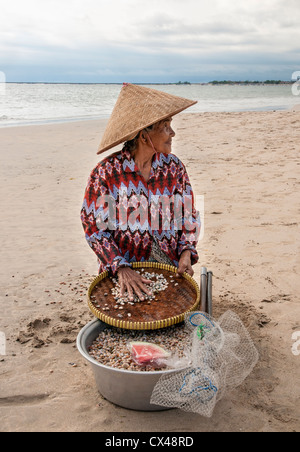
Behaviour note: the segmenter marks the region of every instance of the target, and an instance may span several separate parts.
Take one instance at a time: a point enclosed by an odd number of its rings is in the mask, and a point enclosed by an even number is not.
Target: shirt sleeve
[[[180,162],[176,193],[179,196],[182,207],[181,219],[179,231],[178,252],[179,258],[183,251],[187,250],[191,250],[191,261],[192,265],[197,264],[199,257],[196,247],[199,239],[201,227],[200,213],[196,209],[194,195],[190,181],[185,167],[182,162]]]
[[[115,275],[121,266],[132,266],[123,256],[113,237],[113,227],[114,229],[113,212],[109,209],[114,209],[115,203],[114,199],[111,195],[105,180],[100,174],[104,170],[98,165],[90,175],[86,189],[81,214],[81,219],[86,239],[89,245],[95,253],[100,262],[100,270],[105,271],[109,270]]]

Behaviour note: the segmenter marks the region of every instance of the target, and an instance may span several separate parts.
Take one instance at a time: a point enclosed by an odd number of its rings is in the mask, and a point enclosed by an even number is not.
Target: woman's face
[[[171,126],[172,118],[168,118],[167,120],[161,121],[153,126],[153,129],[149,131],[149,135],[156,151],[159,152],[168,154],[172,152],[172,139],[175,135],[175,133]]]

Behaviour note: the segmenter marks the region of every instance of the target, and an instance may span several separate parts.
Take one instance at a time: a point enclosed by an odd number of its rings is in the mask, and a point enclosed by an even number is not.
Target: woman
[[[98,257],[101,272],[108,270],[119,278],[122,294],[127,290],[132,300],[135,293],[142,301],[149,292],[147,286],[152,283],[131,268],[132,261],[156,261],[177,266],[177,276],[181,276],[185,271],[193,277],[193,266],[198,260],[196,248],[200,230],[199,214],[195,210],[193,193],[185,167],[179,159],[172,153],[172,140],[175,134],[171,124],[173,116],[196,102],[143,87],[125,84],[121,92],[102,139],[99,154],[121,143],[125,143],[122,150],[114,153],[98,164],[89,178],[81,214],[82,222],[88,243]]]

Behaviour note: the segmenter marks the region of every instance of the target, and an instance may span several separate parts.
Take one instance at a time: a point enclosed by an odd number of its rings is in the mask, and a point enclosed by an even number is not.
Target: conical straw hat
[[[135,85],[129,84],[124,84],[105,130],[98,152],[99,154],[120,144],[134,138],[141,130],[169,117],[173,116],[193,105],[197,102],[156,90]]]

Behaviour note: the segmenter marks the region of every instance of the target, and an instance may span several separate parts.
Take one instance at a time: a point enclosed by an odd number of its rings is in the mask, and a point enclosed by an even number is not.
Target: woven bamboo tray
[[[113,281],[109,276],[109,272],[102,272],[92,283],[88,292],[88,305],[93,314],[99,319],[105,323],[118,328],[133,330],[155,330],[171,326],[184,321],[185,314],[197,309],[200,301],[200,292],[198,284],[191,276],[186,273],[179,279],[175,278],[176,267],[159,263],[145,262],[133,263],[132,268],[138,270],[144,269],[145,271],[163,274],[169,283],[168,288],[156,295],[157,301],[152,300],[150,305],[147,301],[142,301],[133,305],[126,304],[121,311],[115,308],[116,302],[111,292],[114,285]]]

